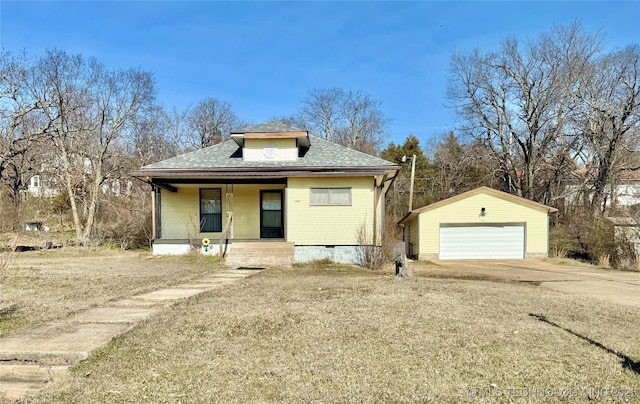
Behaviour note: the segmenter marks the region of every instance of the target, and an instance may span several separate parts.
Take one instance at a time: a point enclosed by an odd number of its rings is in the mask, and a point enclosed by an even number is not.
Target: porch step
[[[283,267],[290,268],[292,264],[295,243],[291,242],[233,242],[226,258],[226,264],[238,267]]]

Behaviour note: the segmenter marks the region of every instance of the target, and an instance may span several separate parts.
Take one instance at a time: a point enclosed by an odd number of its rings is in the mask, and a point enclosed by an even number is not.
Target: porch
[[[293,259],[293,243],[286,243],[285,226],[285,198],[286,179],[250,183],[230,183],[223,180],[193,184],[187,183],[159,184],[155,186],[153,219],[154,230],[153,255],[168,254],[183,254],[197,249],[206,254],[220,254],[229,264],[243,266],[276,265],[290,266]],[[202,245],[205,239],[209,245]]]

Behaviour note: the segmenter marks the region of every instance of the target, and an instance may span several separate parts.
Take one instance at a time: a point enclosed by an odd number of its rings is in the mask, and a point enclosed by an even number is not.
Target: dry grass
[[[9,275],[3,282],[0,297],[0,337],[5,336],[25,327],[56,319],[112,301],[143,292],[153,290],[200,276],[205,273],[220,267],[216,257],[206,257],[195,254],[181,257],[169,257],[155,258],[145,253],[114,251],[83,248],[66,248],[62,250],[45,250],[37,252],[14,253],[7,265]]]
[[[576,267],[596,268],[597,266],[587,262],[579,260],[566,257],[565,258],[557,257],[549,257],[540,259],[543,261],[558,265]]]
[[[615,268],[616,269],[623,271],[627,271],[640,272],[640,261],[636,258],[622,258],[618,263]]]
[[[16,243],[16,237],[7,242],[0,241],[0,289],[5,281],[10,277],[13,270],[12,262],[14,259],[16,254],[14,252],[15,247]],[[0,291],[1,294],[1,288]]]
[[[598,257],[598,261],[597,266],[600,268],[606,269],[610,269],[611,267],[611,262],[610,255],[608,254],[603,254]]]
[[[72,374],[29,402],[420,402],[536,402],[608,400],[598,388],[625,388],[632,401],[640,400],[640,310],[576,296],[570,296],[533,286],[483,280],[447,279],[440,271],[403,281],[387,274],[321,262],[291,270],[269,270],[237,283],[182,302],[113,341],[107,347],[75,367]],[[556,396],[517,398],[509,388],[520,388],[519,393],[554,389]],[[576,389],[569,399],[558,397],[565,387]],[[494,397],[478,399],[478,392],[491,391]],[[627,357],[627,364],[606,348]],[[531,315],[545,316],[547,323]]]

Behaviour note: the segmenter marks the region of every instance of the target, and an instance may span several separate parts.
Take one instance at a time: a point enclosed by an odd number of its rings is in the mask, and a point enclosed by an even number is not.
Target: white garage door
[[[440,253],[439,258],[443,260],[450,259],[524,259],[525,234],[523,225],[486,225],[460,226],[440,226]]]

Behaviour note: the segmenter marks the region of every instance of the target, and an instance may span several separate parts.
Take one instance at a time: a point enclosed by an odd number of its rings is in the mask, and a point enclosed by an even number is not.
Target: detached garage
[[[408,255],[419,260],[438,259],[520,259],[536,257],[547,257],[548,250],[549,213],[557,212],[557,209],[487,187],[482,187],[412,211],[398,223],[404,226],[404,237]]]

